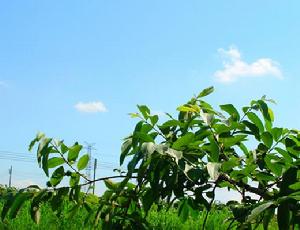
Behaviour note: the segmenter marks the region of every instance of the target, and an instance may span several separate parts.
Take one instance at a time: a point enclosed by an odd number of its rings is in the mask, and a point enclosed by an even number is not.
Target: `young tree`
[[[144,105],[138,106],[139,113],[132,113],[131,117],[139,119],[131,135],[125,138],[121,149],[120,165],[127,163],[127,172],[123,175],[95,179],[105,182],[107,189],[103,195],[99,197],[80,192],[83,185],[91,185],[95,182],[85,176],[81,171],[87,166],[88,156],[84,155],[79,158],[82,146],[76,143],[72,146],[66,146],[63,141],[56,141],[39,133],[30,145],[30,150],[38,142],[37,159],[39,164],[50,179],[45,190],[34,185],[22,190],[6,202],[2,212],[2,220],[8,215],[14,219],[24,200],[31,200],[31,214],[34,221],[39,222],[39,208],[42,202],[50,202],[53,209],[59,211],[62,200],[66,197],[75,204],[70,212],[75,212],[80,207],[85,207],[89,212],[87,223],[101,224],[103,228],[120,228],[145,229],[149,227],[145,218],[153,203],[171,206],[176,202],[179,206],[178,213],[185,221],[191,212],[206,209],[206,217],[202,227],[205,228],[206,220],[215,198],[216,188],[225,188],[239,192],[241,196],[241,203],[233,202],[227,203],[232,211],[231,226],[235,225],[242,229],[251,229],[251,226],[262,223],[265,230],[277,211],[278,229],[286,229],[290,226],[300,225],[299,201],[300,197],[299,166],[300,134],[298,130],[273,127],[274,116],[272,110],[267,106],[270,101],[264,97],[258,100],[254,100],[240,112],[231,104],[220,105],[220,112],[202,99],[213,92],[213,86],[204,90],[185,104],[178,107],[178,117],[174,117],[167,113],[168,120],[160,124],[158,115],[152,115],[150,109]],[[65,177],[69,178],[69,186],[59,187],[60,183]],[[122,178],[121,182],[112,182],[113,178]],[[80,177],[88,182],[81,183]],[[49,169],[55,169],[50,176]]]

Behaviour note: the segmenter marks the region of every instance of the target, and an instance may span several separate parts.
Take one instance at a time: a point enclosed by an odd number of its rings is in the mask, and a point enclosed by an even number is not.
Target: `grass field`
[[[35,224],[31,219],[28,209],[30,204],[25,204],[25,205],[20,212],[17,218],[12,220],[6,220],[6,228],[0,221],[0,229],[9,229],[16,230],[25,229],[32,230],[45,229],[49,230],[64,229],[92,229],[92,226],[84,227],[84,220],[87,213],[84,209],[80,210],[76,215],[70,217],[67,213],[67,206],[62,212],[61,216],[58,218],[48,206],[43,206],[41,210],[41,220],[39,225]],[[182,222],[177,214],[177,210],[171,209],[167,211],[163,209],[159,211],[154,207],[150,212],[147,218],[154,230],[155,229],[186,230],[201,229],[206,212],[200,212],[190,216],[186,222]],[[231,217],[230,211],[225,208],[212,211],[208,217],[206,230],[216,230],[235,229],[235,227],[228,228],[230,223],[227,219]],[[277,229],[275,221],[271,225],[269,229]],[[0,211],[2,209],[3,204],[0,204]],[[261,225],[256,229],[263,229]]]

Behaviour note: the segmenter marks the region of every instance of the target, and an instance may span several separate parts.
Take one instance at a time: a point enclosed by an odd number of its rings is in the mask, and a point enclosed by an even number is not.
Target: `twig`
[[[70,163],[59,150],[57,146],[53,143],[52,144],[55,149],[59,154],[67,165],[76,173],[86,180],[86,181],[91,182],[91,180],[85,176],[85,175],[81,173],[73,167]]]
[[[79,186],[83,186],[88,185],[92,183],[105,180],[109,179],[120,178],[125,178],[129,176],[121,175],[117,175],[119,176],[111,176],[99,178],[95,179],[96,180],[91,180],[85,183],[79,185]],[[138,177],[134,176],[132,177],[129,178],[131,179],[135,179]]]
[[[213,196],[209,204],[209,210],[207,210],[203,223],[202,228],[202,230],[206,229],[205,228],[205,227],[207,220],[210,210],[215,198],[215,191],[217,187],[217,183],[216,183],[212,191],[213,195]]]
[[[226,181],[232,184],[233,185],[238,186],[244,189],[249,192],[254,193],[260,196],[266,198],[270,196],[266,194],[267,190],[253,187],[249,185],[244,183],[241,181],[235,181],[227,176],[226,174],[220,174],[218,179],[221,181]]]

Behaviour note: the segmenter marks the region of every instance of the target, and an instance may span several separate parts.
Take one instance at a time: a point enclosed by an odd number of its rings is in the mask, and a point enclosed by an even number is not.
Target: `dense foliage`
[[[66,197],[74,204],[68,212],[75,213],[83,207],[89,212],[85,223],[92,223],[96,226],[101,225],[103,229],[146,229],[150,227],[147,216],[153,204],[167,208],[173,206],[177,207],[180,218],[184,221],[195,212],[206,210],[202,228],[206,226],[208,217],[215,198],[216,188],[220,187],[239,192],[241,196],[241,203],[229,202],[227,207],[230,207],[233,218],[228,220],[230,227],[236,226],[240,229],[251,229],[261,222],[266,230],[271,220],[276,214],[279,229],[286,229],[290,226],[295,227],[300,225],[300,194],[299,169],[300,131],[273,126],[274,116],[268,104],[274,102],[265,98],[251,101],[250,105],[239,111],[231,104],[220,105],[220,112],[202,99],[214,91],[212,87],[204,90],[185,104],[178,107],[178,118],[166,113],[168,120],[160,124],[158,115],[152,115],[150,110],[146,105],[138,106],[139,112],[130,115],[139,119],[131,135],[124,139],[120,156],[120,164],[127,164],[127,173],[105,178],[99,178],[94,181],[86,177],[82,171],[88,164],[88,155],[81,155],[82,146],[77,143],[69,147],[63,142],[38,134],[28,148],[32,149],[37,143],[37,161],[49,180],[46,190],[34,185],[21,190],[15,195],[9,195],[2,211],[2,219],[15,217],[23,203],[29,199],[31,203],[30,211],[33,219],[38,223],[40,218],[40,207],[42,203],[49,203],[59,216],[63,201]],[[81,193],[82,186],[104,181],[107,189],[102,196],[98,197],[88,193]],[[64,178],[69,180],[69,186],[60,186]],[[113,182],[113,178],[121,178],[121,181]]]

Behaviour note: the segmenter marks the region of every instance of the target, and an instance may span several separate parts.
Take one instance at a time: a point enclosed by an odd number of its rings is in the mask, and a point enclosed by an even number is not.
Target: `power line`
[[[18,158],[22,160],[24,159],[27,160],[36,162],[36,157],[32,155],[27,155],[28,153],[17,152],[4,150],[0,150],[0,157],[9,157]],[[101,162],[107,165],[115,167],[115,164],[114,166],[111,162],[103,161]],[[92,157],[91,159],[93,159]]]
[[[19,161],[28,162],[32,162],[32,163],[36,162],[36,157],[32,156],[28,156],[24,155],[21,153],[9,151],[6,151],[0,150],[0,159],[5,159]],[[115,165],[110,162],[103,161],[98,165],[109,167],[116,167],[116,165]]]
[[[8,150],[0,150],[0,154],[3,153],[5,153],[17,155],[22,155],[23,157],[23,155],[31,157],[35,157],[33,156],[37,155],[31,152],[19,152]],[[113,154],[102,154],[101,152],[101,156],[106,157],[113,157]],[[97,152],[94,154],[97,155]],[[92,149],[95,150],[97,149]]]
[[[37,163],[36,160],[25,159],[13,157],[6,157],[0,156],[0,160],[8,160],[20,162],[29,163]],[[101,163],[97,163],[97,165],[96,169],[106,168],[107,169],[114,169],[119,167],[115,165],[113,165],[109,163],[99,162]]]

